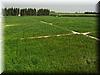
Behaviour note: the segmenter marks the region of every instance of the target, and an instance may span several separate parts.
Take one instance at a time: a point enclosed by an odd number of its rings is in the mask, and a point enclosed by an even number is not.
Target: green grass
[[[71,29],[72,30],[80,32],[92,32],[92,36],[94,36],[96,37],[97,28],[96,23],[96,17],[54,17],[48,16],[42,17],[44,16],[37,17],[33,16],[29,17],[30,16],[20,17],[15,17],[7,16],[9,17],[5,17],[4,29],[4,46],[5,50],[4,54],[5,58],[5,71],[15,72],[13,71],[19,72],[23,71],[25,72],[29,71],[27,72],[97,72],[97,53],[96,40],[94,39],[92,39],[83,35],[71,35],[58,37],[54,37],[37,39],[27,39],[28,38],[26,37],[40,36],[47,35],[64,34],[71,33]],[[52,23],[57,26],[62,27],[60,28],[54,27],[47,24],[44,24],[40,22],[41,20],[44,21]],[[12,24],[18,24],[18,26],[6,27],[5,25],[10,25]],[[23,37],[26,38],[26,39],[22,40],[19,39]]]

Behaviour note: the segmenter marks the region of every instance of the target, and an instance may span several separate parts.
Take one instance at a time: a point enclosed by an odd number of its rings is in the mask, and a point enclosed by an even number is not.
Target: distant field
[[[51,15],[62,17],[96,17],[98,15],[96,14],[90,14],[78,13],[58,13],[52,14],[51,12]]]
[[[72,32],[72,31],[80,33],[84,33],[89,32],[87,35],[90,35],[96,38],[97,36],[97,26],[96,21],[97,21],[96,17],[62,17],[42,16],[31,16],[15,17],[7,16],[9,17],[5,17],[4,30],[4,46],[5,50],[4,54],[5,58],[5,71],[12,72],[16,71],[17,72],[61,72],[97,72],[97,49],[96,42],[97,40],[86,36],[86,35],[80,34],[76,34]]]

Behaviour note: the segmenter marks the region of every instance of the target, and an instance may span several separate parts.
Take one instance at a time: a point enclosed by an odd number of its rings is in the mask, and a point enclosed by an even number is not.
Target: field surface
[[[97,72],[97,49],[96,42],[99,40],[95,37],[97,37],[97,26],[96,21],[97,21],[96,17],[62,17],[42,16],[34,17],[36,16],[13,17],[9,16],[4,18],[5,19],[4,26],[4,49],[5,67],[5,71],[12,72]]]

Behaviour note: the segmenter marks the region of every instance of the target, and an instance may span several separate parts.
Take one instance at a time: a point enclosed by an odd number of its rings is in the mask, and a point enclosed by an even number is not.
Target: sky
[[[47,8],[53,11],[60,12],[79,12],[92,11],[96,11],[96,4],[97,4],[99,0],[0,0],[4,7],[13,7],[26,8],[24,7],[28,8],[28,7],[40,9],[38,8]]]

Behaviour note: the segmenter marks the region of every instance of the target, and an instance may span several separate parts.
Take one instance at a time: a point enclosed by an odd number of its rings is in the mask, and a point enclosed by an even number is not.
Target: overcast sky
[[[96,11],[96,4],[97,4],[99,0],[68,0],[70,1],[66,0],[0,0],[4,7],[18,7],[22,8],[27,7],[38,8],[36,9],[41,8],[47,8],[51,10],[53,10],[57,12],[77,12],[92,11]]]

